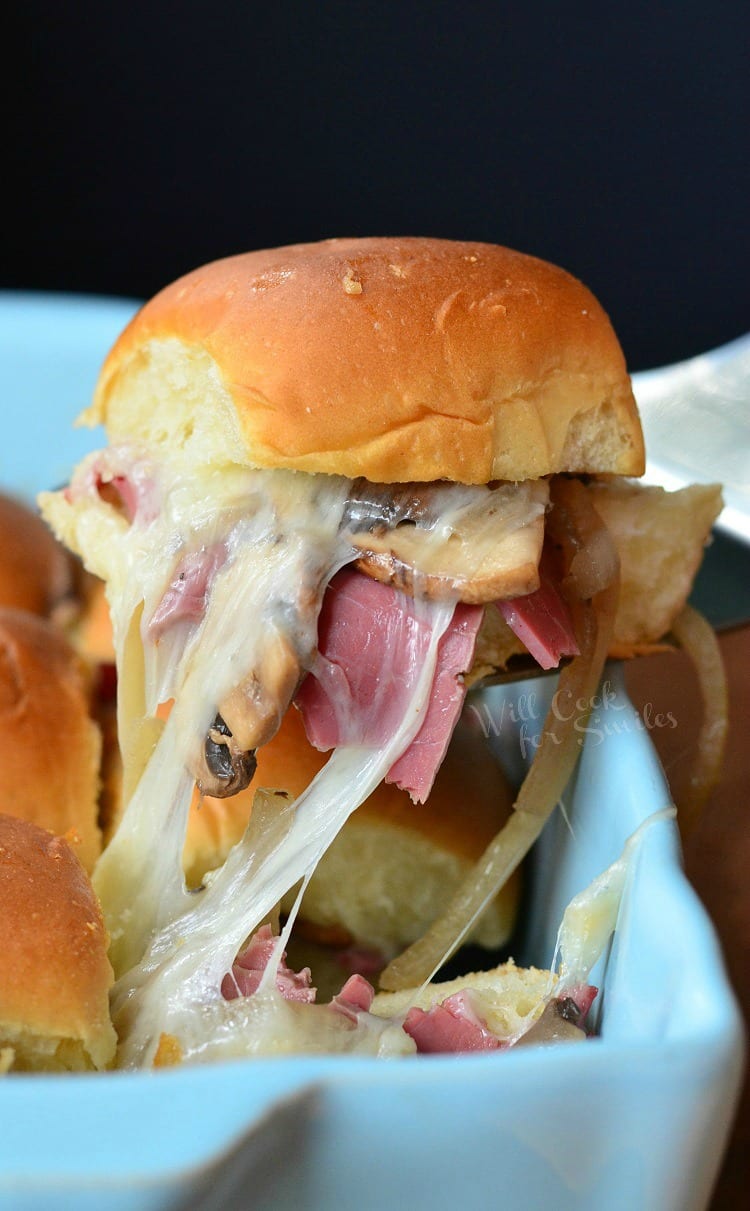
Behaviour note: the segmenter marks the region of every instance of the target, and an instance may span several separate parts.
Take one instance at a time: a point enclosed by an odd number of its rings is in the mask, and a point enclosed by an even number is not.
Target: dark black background
[[[182,272],[215,257],[255,247],[342,234],[431,234],[503,242],[563,264],[589,283],[611,313],[633,370],[678,359],[736,337],[748,329],[748,7],[746,3],[511,4],[475,3],[204,3],[54,4],[31,0],[18,10],[5,38],[4,237],[0,286],[147,296]]]

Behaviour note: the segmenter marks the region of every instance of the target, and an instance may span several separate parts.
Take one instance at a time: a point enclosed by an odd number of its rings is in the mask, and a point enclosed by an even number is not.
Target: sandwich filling
[[[288,889],[305,882],[347,818],[384,778],[408,790],[416,801],[427,797],[461,708],[485,602],[537,592],[549,488],[546,480],[483,487],[452,484],[394,486],[276,470],[184,465],[179,453],[155,461],[145,449],[112,447],[85,460],[63,495],[78,550],[107,585],[119,671],[118,710],[127,810],[94,875],[111,938],[111,957],[119,978],[113,1005],[130,1063],[149,1062],[161,1033],[185,1034],[188,1018],[221,1001],[221,983],[246,940],[269,918]],[[232,793],[251,781],[255,749],[271,739],[292,702],[301,710],[310,741],[334,755],[296,803],[258,794],[245,838],[197,893],[186,890],[181,860],[193,783],[211,795]]]

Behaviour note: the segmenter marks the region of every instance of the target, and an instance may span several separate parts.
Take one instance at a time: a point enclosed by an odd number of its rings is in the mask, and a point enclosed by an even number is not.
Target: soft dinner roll
[[[73,601],[76,591],[79,566],[68,551],[57,540],[37,512],[24,502],[0,492],[0,605],[26,610],[39,615],[48,616],[65,603]]]
[[[38,1071],[104,1069],[114,1058],[116,1039],[109,1012],[109,992],[113,977],[107,957],[107,940],[101,913],[87,875],[67,841],[29,822],[0,813],[0,951],[3,960],[0,981],[0,1053],[11,1070]]]
[[[642,435],[623,355],[605,312],[586,287],[565,271],[535,258],[494,245],[426,238],[337,239],[249,253],[221,260],[190,273],[162,291],[138,313],[112,350],[103,369],[89,420],[104,422],[111,442],[133,439],[185,445],[196,457],[389,481],[446,479],[469,483],[528,479],[562,471],[640,474],[644,468]]]
[[[0,609],[0,811],[32,822],[57,834],[76,833],[70,838],[84,867],[90,872],[102,848],[98,820],[101,743],[100,731],[93,719],[91,672],[63,633],[50,622],[22,610]]]
[[[475,1007],[494,1034],[503,1039],[512,1040],[529,1029],[541,1015],[557,981],[550,971],[532,967],[520,968],[511,961],[489,971],[468,973],[449,981],[433,982],[421,989],[413,988],[391,993],[385,992],[377,993],[370,1009],[375,1015],[386,1018],[403,1016],[413,1007],[426,1011],[458,993],[469,991],[473,994]]]

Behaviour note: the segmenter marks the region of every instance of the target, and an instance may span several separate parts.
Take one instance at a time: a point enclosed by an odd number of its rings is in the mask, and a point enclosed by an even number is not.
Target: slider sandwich
[[[91,873],[103,847],[99,818],[102,796],[102,733],[96,719],[96,687],[94,671],[75,650],[64,633],[50,621],[24,610],[0,607],[0,811],[61,835],[68,835],[85,870]]]
[[[86,872],[66,839],[25,820],[0,813],[0,945],[3,957],[3,973],[0,979],[0,1071],[83,1071],[106,1068],[115,1057],[116,1039],[109,1012],[109,995],[113,973],[107,957],[107,939],[100,908]]]
[[[82,571],[77,560],[55,538],[38,514],[26,502],[4,493],[0,493],[0,604],[40,616],[65,621],[75,610]]]
[[[86,572],[78,558],[62,545],[30,503],[0,492],[0,776],[0,811],[28,820],[74,840],[77,856],[90,874],[120,812],[120,764],[116,733],[114,656],[111,645],[111,627],[100,581]]]
[[[195,271],[165,289],[142,309],[116,342],[102,370],[86,422],[104,424],[110,445],[84,459],[65,490],[42,496],[43,513],[58,535],[107,586],[117,660],[124,813],[94,872],[118,979],[112,1000],[125,1065],[151,1063],[164,1045],[183,1058],[199,1057],[225,1037],[239,1050],[276,1049],[316,1049],[316,1031],[289,1022],[279,1007],[261,1021],[259,994],[285,985],[283,954],[310,887],[349,817],[384,782],[423,804],[444,761],[468,691],[519,658],[561,670],[555,710],[512,812],[423,935],[385,969],[380,984],[392,990],[417,986],[460,944],[519,865],[561,796],[579,752],[578,741],[607,656],[647,650],[670,632],[687,635],[683,608],[721,497],[717,488],[696,488],[672,496],[632,483],[643,470],[643,438],[623,355],[605,312],[581,282],[545,262],[492,245],[411,238],[336,240],[234,256]],[[253,792],[244,834],[196,889],[184,883],[183,855],[194,788],[200,795],[222,800]],[[286,732],[288,712],[298,712],[310,745],[331,755],[304,790],[259,784],[257,769]],[[242,960],[254,978],[236,994]],[[455,825],[464,826],[459,792]]]

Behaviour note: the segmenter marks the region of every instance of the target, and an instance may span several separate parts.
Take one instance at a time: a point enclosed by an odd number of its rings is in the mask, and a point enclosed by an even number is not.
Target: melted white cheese
[[[242,943],[293,885],[309,876],[353,810],[374,790],[417,732],[432,683],[439,640],[453,612],[446,607],[414,605],[431,610],[434,636],[400,727],[384,749],[339,748],[297,801],[272,818],[252,826],[187,910],[162,924],[140,963],[126,972],[115,988],[113,1014],[119,1033],[125,1025],[121,1061],[128,1066],[150,1062],[162,1033],[175,1034],[188,1056],[205,1044],[205,1012],[221,1017],[239,1012],[223,1007],[220,985]]]
[[[211,998],[180,1040],[183,1060],[188,1062],[218,1060],[256,1056],[347,1053],[385,1058],[415,1055],[416,1043],[404,1032],[400,1021],[383,1019],[369,1012],[358,1012],[355,1020],[337,1011],[330,1005],[306,1004],[287,1001],[275,990],[262,988],[250,997],[240,997],[231,1001]]]
[[[558,934],[555,954],[552,964],[553,970],[559,964],[559,980],[556,990],[556,996],[563,996],[566,990],[587,982],[591,971],[614,932],[625,886],[647,831],[656,821],[674,818],[677,811],[671,806],[648,816],[628,839],[620,856],[587,887],[572,899],[565,910]]]
[[[112,1008],[122,1041],[121,1060],[127,1065],[150,1064],[162,1033],[175,1034],[188,1058],[234,1047],[247,1054],[256,1044],[232,1041],[232,1031],[263,1028],[259,1049],[308,1049],[320,1030],[328,1050],[334,1037],[358,1047],[351,1028],[282,1002],[268,979],[256,997],[226,1003],[219,988],[240,947],[292,886],[307,879],[351,812],[373,791],[419,730],[434,674],[438,642],[452,616],[453,604],[407,599],[409,608],[429,623],[432,636],[427,657],[416,673],[400,727],[383,749],[340,748],[295,804],[255,811],[246,835],[199,893],[186,890],[181,861],[193,782],[186,770],[226,695],[259,665],[269,633],[279,629],[290,636],[304,666],[309,668],[316,646],[317,614],[325,585],[336,570],[356,555],[343,522],[351,482],[336,477],[230,467],[198,467],[182,462],[178,452],[156,466],[142,451],[110,449],[83,462],[67,494],[48,511],[67,541],[81,552],[90,569],[105,579],[113,620],[119,679],[119,725],[128,805],[117,832],[99,861],[94,878],[112,940],[111,957],[118,977]],[[178,622],[154,644],[147,626],[186,555],[219,544],[228,552],[212,581],[205,614],[199,623]],[[99,494],[100,481],[120,475],[138,478],[143,508],[131,524]],[[457,490],[453,518],[448,500],[422,533],[425,547],[441,545],[459,527],[467,493]],[[388,1048],[381,1026],[361,1031],[363,1049]],[[542,505],[532,492],[523,499],[530,526],[536,523]],[[174,702],[165,726],[154,715],[167,699]],[[514,533],[524,522],[515,503],[507,521]]]
[[[167,587],[184,552],[224,541],[230,556],[215,576],[203,620],[170,646],[170,660],[161,663],[158,646],[147,642],[143,649],[143,715],[152,716],[162,700],[175,700],[154,752],[142,754],[146,764],[116,834],[97,865],[94,881],[112,938],[111,957],[118,975],[139,961],[154,935],[192,906],[193,896],[185,890],[181,859],[193,781],[186,771],[192,754],[199,751],[221,701],[259,663],[266,630],[280,623],[296,631],[295,642],[302,652],[315,650],[317,611],[296,607],[301,596],[319,599],[327,579],[345,556],[338,534],[347,490],[346,480],[246,471],[192,486],[193,509],[182,478],[165,494],[159,515],[147,526],[149,553],[144,555],[145,532],[136,523],[124,537],[124,566],[140,586],[144,619],[149,620]],[[113,593],[117,635],[130,629],[123,615],[138,608],[131,592]],[[133,651],[121,656],[123,702],[136,698],[129,687],[138,674]],[[120,730],[127,737],[133,725],[130,709],[121,713]]]

